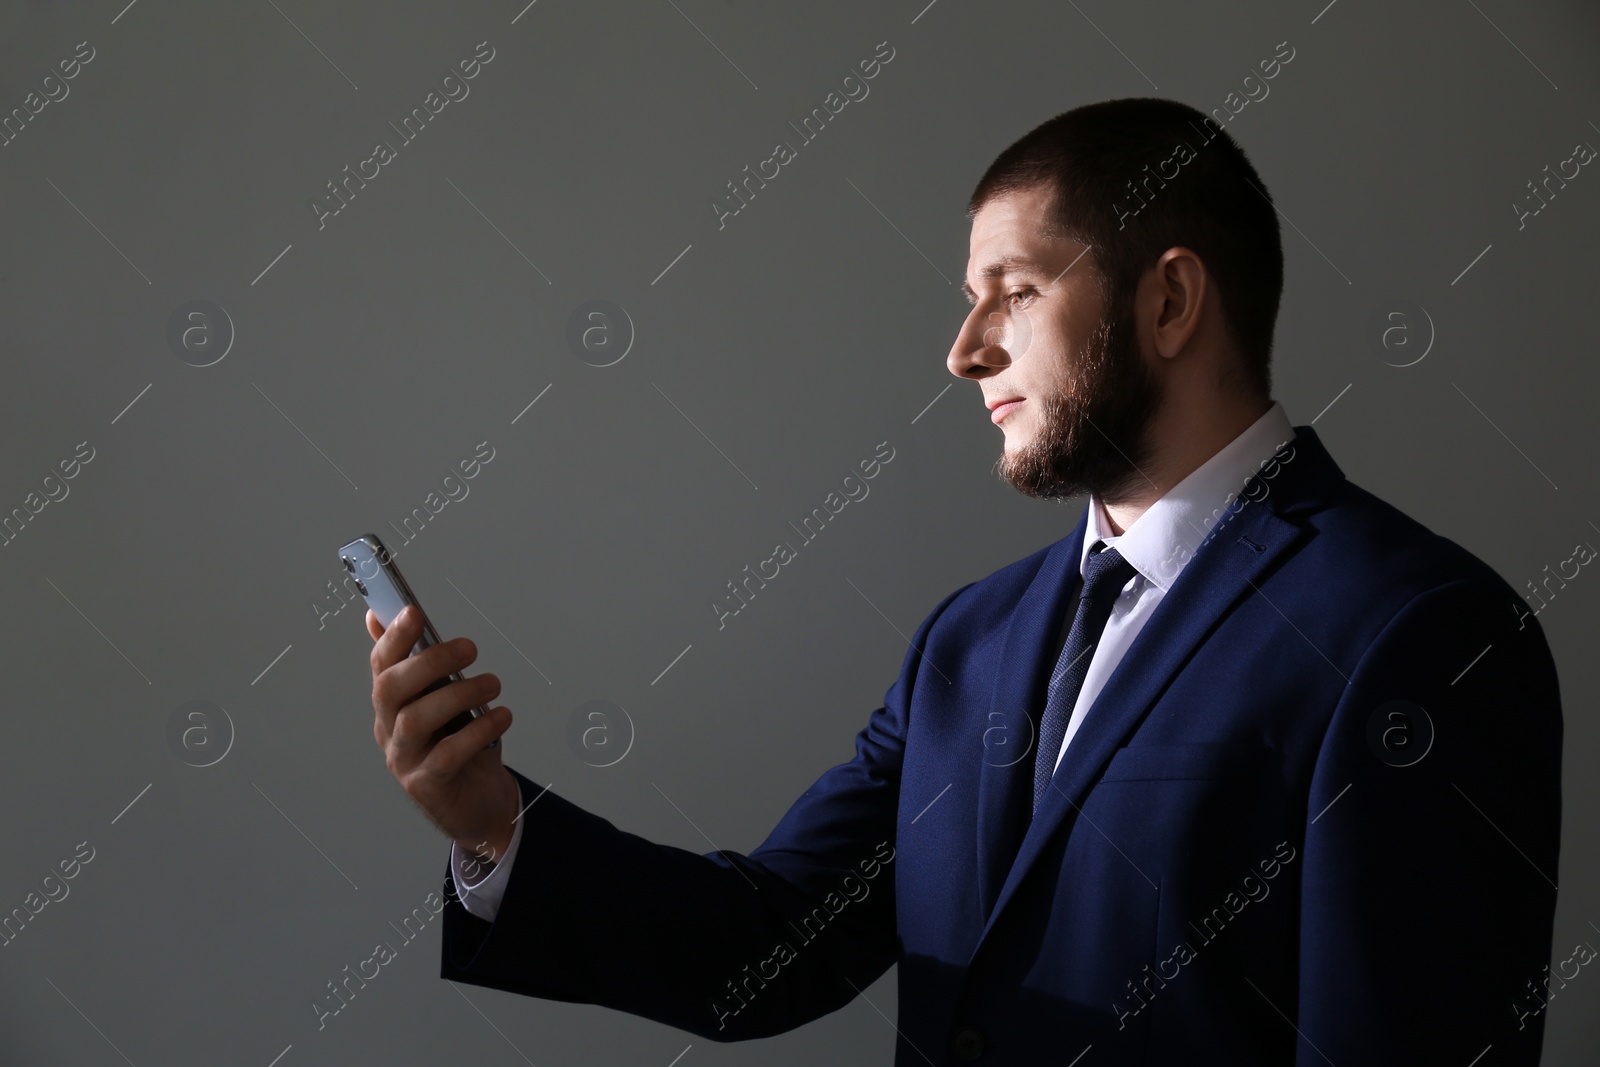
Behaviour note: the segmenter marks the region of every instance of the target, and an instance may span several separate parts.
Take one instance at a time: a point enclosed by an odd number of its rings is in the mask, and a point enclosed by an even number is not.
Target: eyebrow
[[[1008,254],[997,259],[979,270],[978,277],[983,278],[1001,277],[1011,274],[1028,274],[1043,275],[1045,268],[1032,258],[1017,254]],[[963,280],[960,288],[969,304],[976,304],[977,296],[967,281]]]

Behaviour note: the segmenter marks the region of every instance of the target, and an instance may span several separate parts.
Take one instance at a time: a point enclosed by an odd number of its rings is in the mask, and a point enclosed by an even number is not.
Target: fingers
[[[476,658],[476,645],[465,637],[432,646],[415,655],[409,654],[420,634],[420,620],[408,617],[412,609],[407,609],[374,644],[370,659],[374,677],[372,699],[373,706],[385,732],[393,729],[394,715],[399,709],[443,680],[450,674],[471,664]]]
[[[372,703],[375,714],[374,735],[379,745],[387,750],[389,738],[399,704],[393,703],[388,686],[393,686],[393,680],[383,682],[385,673],[402,658],[408,655],[420,631],[420,623],[414,610],[408,607],[402,610],[386,630],[378,621],[374,612],[369,609],[366,618],[368,631],[374,636],[374,644],[369,657],[373,678]]]
[[[512,719],[510,710],[502,705],[491,709],[489,714],[476,718],[466,726],[435,744],[421,764],[421,770],[435,780],[445,780],[455,777],[468,762],[481,756],[496,763],[500,760],[500,748],[486,748],[509,729]]]
[[[443,685],[450,673],[461,671],[476,659],[476,646],[467,638],[461,637],[428,648],[417,654],[405,657],[379,674],[374,681],[375,698],[392,709],[397,709],[430,692],[433,685]]]
[[[401,706],[393,717],[387,749],[390,765],[402,775],[427,760],[435,744],[433,738],[438,729],[462,712],[486,703],[500,692],[500,682],[493,674],[483,674],[447,684],[438,690],[419,696]],[[440,741],[441,745],[474,727],[480,727],[486,717],[480,716],[456,733]],[[497,735],[491,733],[481,744],[486,744]]]
[[[498,678],[489,674],[451,681],[449,676],[476,661],[476,644],[464,637],[434,645],[414,655],[410,652],[422,635],[423,621],[417,609],[408,606],[385,629],[369,609],[365,622],[374,642],[370,660],[373,676],[374,739],[385,752],[388,769],[403,780],[419,770],[435,783],[451,779],[466,763],[500,737],[509,725],[510,713],[506,709],[470,720],[467,726],[435,743],[437,730],[465,711],[485,704],[501,692]],[[488,758],[499,761],[498,748]]]
[[[370,657],[370,661],[374,677],[407,656],[421,635],[422,629],[420,612],[408,606],[393,620],[387,630],[377,637]],[[369,624],[369,633],[376,621],[375,616]]]

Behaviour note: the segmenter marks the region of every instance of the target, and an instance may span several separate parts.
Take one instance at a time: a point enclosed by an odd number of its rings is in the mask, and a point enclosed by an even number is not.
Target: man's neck
[[[1180,407],[1168,404],[1148,430],[1155,447],[1152,461],[1141,468],[1142,473],[1130,487],[1127,495],[1113,501],[1102,499],[1101,503],[1110,533],[1120,536],[1154,503],[1257,421],[1275,402],[1269,397],[1244,401],[1223,410],[1185,411]]]

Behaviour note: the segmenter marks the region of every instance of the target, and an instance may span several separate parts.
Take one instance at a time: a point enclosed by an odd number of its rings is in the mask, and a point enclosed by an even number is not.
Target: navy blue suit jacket
[[[1100,1064],[1467,1064],[1491,1044],[1496,1066],[1537,1062],[1544,1016],[1529,991],[1550,961],[1559,839],[1561,720],[1556,670],[1541,628],[1514,590],[1485,563],[1347,480],[1309,426],[1298,426],[1293,456],[1216,521],[1109,679],[1057,769],[1046,801],[1024,829],[1033,759],[1028,749],[1077,578],[1085,520],[1067,537],[943,598],[917,629],[897,679],[857,737],[854,758],[823,773],[754,852],[699,854],[642,840],[517,774],[528,808],[520,851],[493,924],[467,913],[446,881],[442,977],[537,997],[610,1006],[720,1041],[778,1034],[841,1007],[898,963],[897,1063]]]

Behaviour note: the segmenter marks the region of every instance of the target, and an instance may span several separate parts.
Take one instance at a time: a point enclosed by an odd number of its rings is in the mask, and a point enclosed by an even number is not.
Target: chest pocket
[[[1261,745],[1233,742],[1167,745],[1135,745],[1117,749],[1108,765],[1100,781],[1223,780],[1254,776],[1260,773],[1268,761],[1277,758],[1276,750]]]

